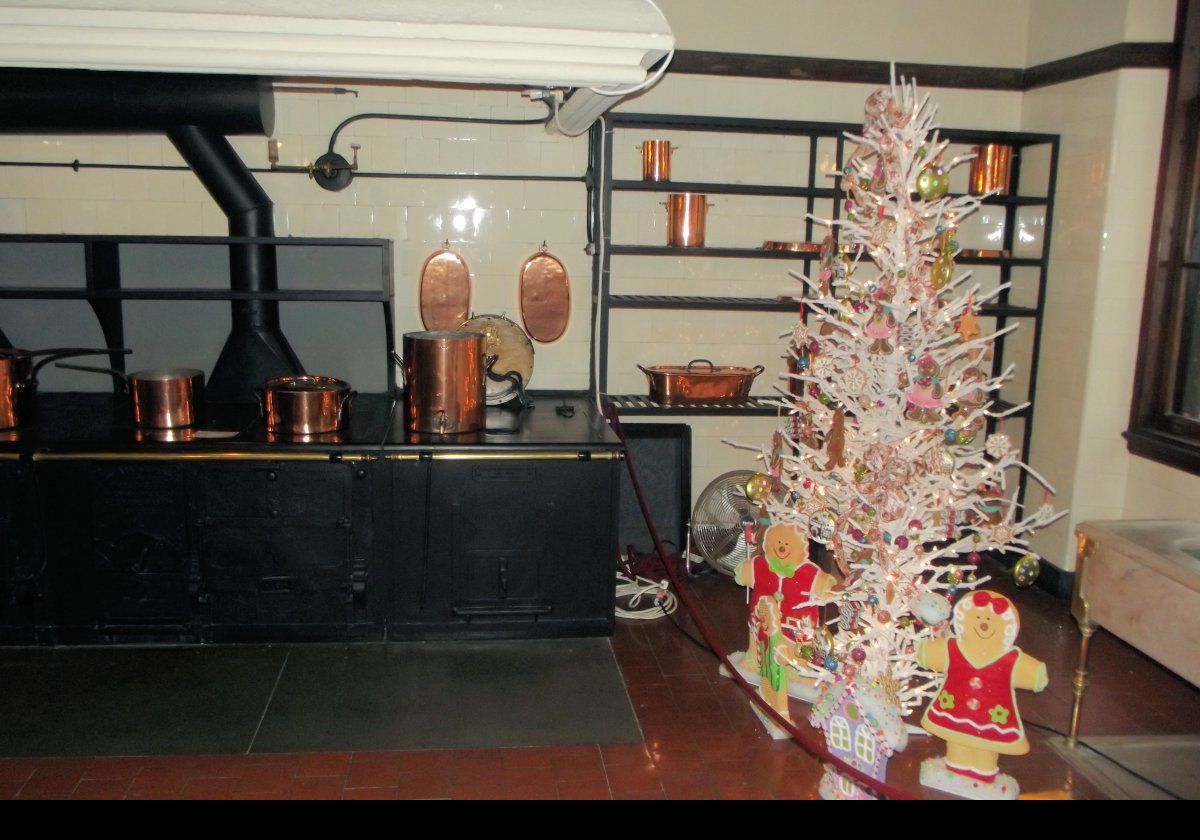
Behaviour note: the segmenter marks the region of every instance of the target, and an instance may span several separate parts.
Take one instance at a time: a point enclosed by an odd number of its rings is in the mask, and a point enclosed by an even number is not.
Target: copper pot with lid
[[[483,430],[486,422],[486,336],[483,332],[463,331],[428,331],[403,334],[402,355],[392,354],[402,369],[405,383],[405,427],[410,432],[441,434],[459,434]]]
[[[685,365],[658,365],[647,368],[638,364],[639,369],[647,376],[651,401],[663,405],[735,405],[746,401],[755,378],[766,369],[759,364],[751,368],[724,365],[718,366],[705,359],[696,359]]]
[[[145,430],[172,430],[189,428],[199,423],[204,391],[204,371],[191,368],[151,369],[126,374],[114,369],[65,364],[57,364],[60,368],[108,374],[122,381],[130,398],[134,427]]]
[[[351,402],[356,394],[347,382],[330,376],[294,375],[271,379],[261,385],[257,393],[268,433],[294,437],[331,434],[340,431],[345,425],[346,414]]]

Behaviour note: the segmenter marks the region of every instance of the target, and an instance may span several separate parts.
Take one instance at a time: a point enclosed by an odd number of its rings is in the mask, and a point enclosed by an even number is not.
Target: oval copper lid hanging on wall
[[[524,262],[519,274],[521,315],[526,332],[533,340],[543,343],[553,342],[563,335],[569,323],[571,300],[568,274],[560,260],[548,252],[544,241],[541,248]]]
[[[471,301],[471,278],[469,270],[462,256],[450,249],[447,242],[443,248],[430,255],[423,266],[420,283],[420,313],[425,329],[430,331],[453,330],[469,316]]]

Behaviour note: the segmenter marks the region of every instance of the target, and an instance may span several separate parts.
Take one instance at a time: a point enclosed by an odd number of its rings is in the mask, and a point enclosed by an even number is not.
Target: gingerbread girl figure
[[[887,301],[880,300],[875,303],[873,312],[863,330],[866,336],[872,340],[868,352],[872,354],[891,354],[894,349],[892,342],[897,330],[897,321]]]
[[[740,563],[735,570],[735,581],[750,588],[749,646],[745,653],[733,658],[744,677],[759,676],[775,666],[773,661],[766,661],[760,655],[761,632],[760,601],[770,599],[777,604],[783,636],[793,642],[789,621],[808,621],[814,628],[820,623],[819,607],[810,603],[811,597],[825,597],[836,583],[836,579],[808,559],[808,535],[795,524],[775,523],[766,530],[761,541],[761,549],[755,556]],[[796,696],[805,696],[805,688],[798,683]]]
[[[1042,691],[1048,683],[1046,666],[1013,645],[1020,626],[1019,617],[1011,600],[995,591],[979,590],[961,597],[953,611],[952,638],[922,641],[916,649],[918,665],[947,675],[940,689],[930,703],[921,722],[922,728],[947,742],[946,757],[927,760],[921,765],[920,780],[923,785],[971,799],[1015,799],[1020,789],[1013,777],[998,771],[998,755],[1025,755],[1030,749],[1016,703],[1015,689]]]
[[[906,414],[908,418],[916,422],[930,424],[939,422],[945,405],[944,390],[941,381],[941,372],[940,367],[931,356],[926,355],[917,362],[917,375],[913,384],[905,393],[908,406]]]

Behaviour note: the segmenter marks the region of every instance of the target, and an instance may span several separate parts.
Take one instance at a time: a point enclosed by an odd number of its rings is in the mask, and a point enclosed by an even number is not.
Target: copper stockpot
[[[671,154],[679,147],[672,146],[669,140],[648,140],[641,143],[640,149],[642,160],[642,181],[659,182],[670,181],[671,173]]]
[[[669,194],[666,202],[668,222],[668,247],[703,247],[705,243],[706,210],[713,205],[708,202],[706,194],[688,193]]]
[[[972,195],[980,196],[989,193],[1004,195],[1009,194],[1013,150],[1011,146],[996,144],[987,144],[972,148],[976,156],[972,159],[969,176],[969,190]]]
[[[30,351],[14,348],[0,348],[0,429],[16,428],[27,418],[36,392],[37,384],[37,375],[41,368],[60,359],[86,355],[104,355],[115,353],[128,354],[129,350],[122,348],[58,348]],[[34,363],[35,357],[44,357]]]
[[[329,434],[341,430],[344,426],[346,412],[355,394],[347,382],[333,377],[308,375],[295,375],[275,378],[263,383],[258,390],[260,405],[268,433],[291,437],[300,437]]]
[[[435,331],[406,333],[403,337],[402,356],[395,357],[403,370],[406,387],[405,426],[409,432],[444,434],[458,434],[479,431],[485,427],[486,391],[486,336],[481,332]]]
[[[688,405],[701,404],[718,405],[744,403],[749,397],[749,392],[754,379],[766,369],[761,364],[751,368],[735,366],[716,366],[710,360],[696,359],[685,366],[677,365],[661,365],[648,368],[638,365],[649,381],[650,400],[661,405]]]
[[[160,430],[184,429],[199,423],[204,391],[204,372],[197,369],[185,368],[146,370],[125,374],[113,369],[64,364],[58,364],[60,368],[108,374],[122,380],[131,400],[133,423],[137,429]]]

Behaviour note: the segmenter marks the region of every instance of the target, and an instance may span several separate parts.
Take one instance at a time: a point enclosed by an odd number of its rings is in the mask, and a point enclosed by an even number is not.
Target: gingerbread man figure
[[[819,607],[809,604],[811,596],[824,597],[837,581],[808,558],[808,535],[795,524],[775,523],[764,532],[760,550],[753,558],[743,561],[735,571],[735,579],[739,584],[751,587],[749,648],[742,658],[743,668],[759,673],[757,611],[760,599],[771,598],[778,601],[781,623],[785,625],[790,620],[808,620],[815,626],[819,621]]]
[[[911,388],[905,392],[908,407],[906,413],[909,418],[915,422],[931,424],[940,422],[945,404],[940,367],[928,354],[917,362],[917,375]]]
[[[1016,703],[1016,688],[1041,692],[1049,682],[1045,665],[1014,646],[1020,619],[1011,600],[997,592],[982,590],[966,594],[953,608],[953,637],[921,642],[916,649],[918,665],[947,675],[939,691],[929,704],[921,723],[924,729],[947,742],[946,757],[924,761],[920,769],[921,784],[972,799],[1015,799],[1020,790],[1014,778],[998,771],[998,755],[1025,755],[1030,749]]]

